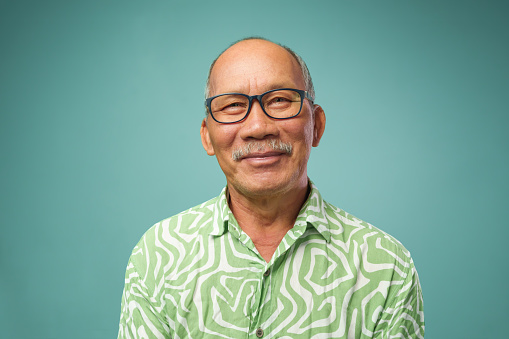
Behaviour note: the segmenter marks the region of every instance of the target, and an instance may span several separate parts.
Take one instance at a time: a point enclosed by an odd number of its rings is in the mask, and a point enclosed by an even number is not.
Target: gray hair
[[[309,94],[314,102],[315,97],[315,93],[313,84],[311,76],[306,64],[302,58],[298,54],[288,47],[278,43],[275,43],[287,51],[295,58],[299,65],[302,73],[305,84],[305,89]],[[250,40],[262,40],[270,42],[273,42],[269,40],[261,37],[253,36],[233,42],[228,48],[221,52],[217,58],[213,61],[209,69],[205,90],[205,98],[208,98],[210,95],[210,76],[213,68],[215,64],[218,59],[227,49],[236,44],[243,41]]]

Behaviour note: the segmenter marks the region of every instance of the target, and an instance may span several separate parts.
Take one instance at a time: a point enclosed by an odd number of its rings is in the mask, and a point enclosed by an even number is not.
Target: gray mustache
[[[254,152],[271,151],[271,150],[276,151],[283,152],[287,154],[292,154],[292,145],[288,143],[285,143],[280,140],[276,140],[272,139],[273,140],[260,141],[256,141],[250,142],[232,151],[232,159],[235,161],[239,161],[243,157],[248,155]]]

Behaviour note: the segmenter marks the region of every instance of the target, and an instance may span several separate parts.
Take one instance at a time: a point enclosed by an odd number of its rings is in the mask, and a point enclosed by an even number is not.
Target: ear
[[[313,147],[317,147],[318,146],[324,132],[326,121],[325,113],[324,112],[321,106],[317,105],[314,105],[314,128],[313,141],[312,145]]]
[[[202,144],[204,148],[208,155],[213,156],[211,155],[215,155],[214,149],[211,142],[209,133],[206,120],[208,118],[204,118],[201,125],[200,132]]]

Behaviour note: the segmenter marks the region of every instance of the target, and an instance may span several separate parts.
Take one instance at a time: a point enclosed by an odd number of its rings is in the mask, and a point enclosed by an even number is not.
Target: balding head
[[[213,95],[211,80],[214,72],[213,71],[216,64],[225,54],[230,54],[230,52],[238,52],[239,50],[256,51],[257,49],[268,48],[273,48],[274,50],[281,49],[285,50],[292,58],[295,61],[304,82],[305,89],[314,101],[315,94],[312,80],[308,69],[305,63],[301,57],[288,47],[274,43],[266,39],[257,37],[250,37],[238,41],[232,44],[213,61],[209,69],[205,92],[205,97],[207,98]],[[242,57],[240,53],[238,57]]]

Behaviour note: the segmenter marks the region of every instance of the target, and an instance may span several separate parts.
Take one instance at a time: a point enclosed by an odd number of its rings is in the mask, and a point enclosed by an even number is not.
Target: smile
[[[263,166],[272,165],[280,161],[286,153],[271,151],[269,152],[253,152],[243,157],[238,161],[245,162],[251,165],[258,166]]]
[[[241,160],[244,159],[263,159],[267,158],[280,156],[286,153],[272,151],[270,152],[253,152],[242,157],[241,156]]]

